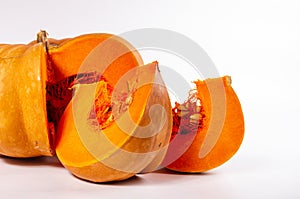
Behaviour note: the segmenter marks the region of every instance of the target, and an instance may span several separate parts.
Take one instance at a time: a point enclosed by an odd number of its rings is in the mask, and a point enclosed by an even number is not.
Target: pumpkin
[[[86,180],[97,182],[120,180],[128,178],[140,171],[155,169],[161,162],[166,152],[166,147],[171,134],[172,122],[170,102],[166,88],[160,76],[157,62],[140,67],[143,63],[139,53],[126,41],[119,37],[109,34],[88,34],[73,38],[60,40],[48,39],[45,31],[38,33],[38,39],[26,45],[0,45],[0,61],[1,75],[0,87],[1,91],[0,102],[1,109],[0,130],[0,154],[12,157],[19,157],[52,156],[56,152],[61,162],[75,175]],[[73,115],[76,102],[81,111],[93,112],[91,108],[77,102],[81,93],[96,87],[96,96],[90,91],[88,96],[83,95],[84,102],[87,98],[94,103],[95,111],[92,123],[84,128],[93,127],[100,123],[102,132],[87,130],[83,132],[91,136],[86,138],[93,141],[91,146],[97,145],[95,153],[78,134],[76,127],[78,120],[74,120]],[[107,99],[112,99],[112,92],[117,86],[120,93],[119,98],[113,101],[114,105]],[[113,107],[123,108],[116,116],[104,111],[105,108],[112,109],[118,109]],[[153,110],[164,112],[154,118],[152,114],[153,104],[162,108]],[[109,142],[103,143],[94,143],[105,135]],[[129,160],[141,162],[134,167],[128,165]],[[103,153],[101,157],[97,157],[97,148]],[[126,80],[120,81],[125,74],[129,74]],[[112,146],[114,150],[104,150]],[[106,161],[112,162],[112,165],[107,165]],[[89,116],[85,121],[92,121]],[[129,155],[125,158],[124,153]],[[132,81],[132,85],[127,84]],[[126,90],[130,87],[130,92]]]
[[[173,109],[173,125],[172,136],[167,154],[163,163],[168,169],[181,172],[187,172],[194,173],[207,171],[217,167],[228,161],[238,150],[242,142],[244,134],[244,119],[241,105],[237,96],[231,85],[231,76],[223,76],[225,77],[207,79],[203,81],[199,80],[195,81],[196,89],[191,91],[189,98],[185,103],[181,104],[177,103]]]
[[[126,179],[146,169],[148,170],[157,168],[162,161],[166,151],[166,147],[169,142],[172,126],[171,107],[166,88],[163,84],[161,77],[157,68],[157,61],[145,66],[138,67],[135,76],[137,87],[134,92],[126,91],[125,98],[130,99],[129,105],[124,99],[124,104],[120,106],[117,104],[122,101],[113,101],[121,98],[110,99],[110,97],[104,97],[110,95],[108,81],[102,80],[96,85],[88,84],[81,84],[76,88],[75,95],[71,102],[66,109],[58,125],[58,136],[56,149],[57,155],[61,162],[77,177],[96,182],[102,182],[120,180]],[[124,108],[123,105],[128,106],[120,113],[113,114],[110,124],[104,123],[92,122],[93,120],[104,121],[111,117],[105,117],[102,111],[97,111],[97,105],[101,104],[100,108],[106,104],[110,104],[110,100],[117,111]],[[108,103],[103,102],[99,103],[95,102],[100,98],[108,100]],[[95,111],[91,116],[90,112],[94,107]],[[107,118],[105,120],[101,119],[101,117]],[[94,101],[94,96],[98,97]],[[131,80],[135,78],[130,77]]]
[[[37,36],[37,40],[26,45],[18,44],[14,45],[4,44],[0,44],[0,68],[1,72],[0,91],[0,115],[2,116],[0,120],[0,154],[12,157],[21,157],[52,156],[55,152],[54,146],[55,138],[55,128],[63,111],[72,97],[72,91],[68,87],[70,82],[74,81],[82,63],[86,57],[95,47],[101,43],[105,43],[105,51],[102,56],[98,56],[97,66],[102,64],[112,62],[111,64],[106,66],[107,70],[106,75],[116,77],[109,79],[116,81],[119,77],[116,68],[120,65],[126,71],[143,63],[140,56],[128,42],[121,38],[110,34],[89,34],[63,40],[48,39],[46,31],[40,31]],[[80,71],[83,73],[90,71]]]
[[[121,180],[127,179],[139,172],[149,172],[164,166],[171,170],[182,172],[203,172],[219,166],[231,158],[237,151],[242,143],[244,132],[244,121],[242,109],[238,98],[231,85],[231,80],[230,76],[195,81],[196,89],[192,90],[188,99],[183,104],[175,103],[175,108],[171,107],[169,96],[159,71],[157,62],[144,65],[141,57],[135,48],[122,38],[109,34],[87,34],[76,37],[59,40],[48,38],[46,31],[41,31],[38,35],[38,39],[26,45],[20,44],[12,45],[0,44],[0,154],[12,157],[19,157],[52,156],[56,154],[63,165],[74,175],[87,181],[102,182]]]

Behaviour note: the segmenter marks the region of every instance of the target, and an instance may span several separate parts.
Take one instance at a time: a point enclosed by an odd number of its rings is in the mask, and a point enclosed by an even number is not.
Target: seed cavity
[[[205,117],[203,109],[200,99],[197,98],[197,90],[195,89],[190,91],[188,99],[182,104],[175,102],[175,106],[172,110],[173,118],[173,126],[171,139],[172,139],[178,134],[182,134],[197,133],[198,129],[202,127],[203,122],[203,118]]]

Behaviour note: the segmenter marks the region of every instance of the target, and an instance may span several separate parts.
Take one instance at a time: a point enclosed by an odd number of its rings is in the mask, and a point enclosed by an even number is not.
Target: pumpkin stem
[[[43,43],[44,46],[47,52],[48,52],[48,48],[49,44],[48,37],[47,38],[48,34],[45,30],[40,30],[39,34],[38,32],[37,35],[37,43]]]

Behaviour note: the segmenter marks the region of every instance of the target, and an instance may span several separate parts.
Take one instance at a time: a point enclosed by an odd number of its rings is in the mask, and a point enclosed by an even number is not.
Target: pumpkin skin
[[[13,157],[19,157],[50,156],[54,154],[54,149],[52,144],[53,130],[53,126],[47,122],[46,103],[46,90],[45,90],[47,78],[46,70],[47,66],[47,60],[44,46],[41,42],[37,44],[21,45],[0,45],[0,117],[0,154]]]
[[[197,173],[207,171],[217,167],[228,161],[238,150],[242,142],[244,135],[244,119],[241,105],[237,96],[231,85],[231,78],[228,76],[223,76],[225,77],[208,79],[203,81],[199,80],[195,81],[197,91],[196,96],[201,102],[202,111],[201,124],[198,128],[195,133],[188,133],[182,134],[175,131],[177,139],[172,146],[172,140],[171,142],[170,147],[164,161],[164,164],[168,169],[181,172]],[[174,160],[175,155],[180,153],[180,156]]]
[[[172,126],[171,105],[167,90],[163,83],[160,75],[157,69],[157,62],[152,63],[138,68],[137,76],[139,81],[149,83],[145,85],[139,82],[137,83],[142,85],[132,94],[132,103],[129,105],[128,112],[125,113],[110,126],[106,128],[101,132],[98,131],[92,126],[87,125],[87,117],[81,117],[76,120],[74,111],[78,111],[80,116],[89,114],[89,107],[83,104],[90,99],[85,98],[81,103],[79,108],[71,106],[77,98],[75,97],[66,109],[59,123],[58,130],[58,136],[56,148],[57,155],[60,160],[75,176],[89,181],[98,182],[114,181],[126,179],[146,169],[147,171],[156,169],[160,164],[166,152],[167,145],[170,138]],[[160,113],[160,108],[155,114],[154,118],[150,118],[152,105],[159,105],[163,108],[164,114]],[[155,121],[145,129],[140,127],[148,124],[153,120]],[[87,95],[86,91],[82,91],[80,99]],[[131,127],[129,116],[134,123]],[[89,85],[78,85],[84,87]],[[151,135],[145,136],[150,133]]]

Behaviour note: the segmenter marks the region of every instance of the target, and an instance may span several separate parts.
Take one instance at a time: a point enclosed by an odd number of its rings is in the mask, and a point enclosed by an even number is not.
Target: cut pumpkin
[[[231,158],[237,151],[242,143],[244,132],[244,121],[242,109],[238,98],[231,85],[231,78],[228,76],[221,78],[208,79],[204,81],[195,81],[196,89],[189,100],[182,105],[178,104],[173,110],[173,128],[172,137],[166,157],[163,164],[169,169],[182,172],[203,172],[219,166]]]
[[[208,79],[203,81],[195,81],[196,89],[192,91],[188,100],[182,104],[176,103],[172,110],[168,93],[158,69],[158,63],[154,62],[144,66],[142,59],[136,49],[123,39],[117,36],[109,34],[90,34],[60,40],[48,39],[45,31],[41,31],[38,35],[38,39],[26,45],[14,45],[0,44],[0,154],[12,157],[19,157],[52,156],[56,152],[59,159],[62,163],[73,175],[86,180],[96,182],[103,182],[121,180],[128,178],[140,172],[149,172],[165,165],[169,169],[182,172],[201,172],[209,170],[221,165],[232,157],[240,147],[244,133],[244,119],[240,103],[231,85],[230,77]]]
[[[156,169],[164,157],[171,132],[172,119],[170,102],[167,91],[158,70],[157,61],[142,67],[136,67],[144,64],[138,52],[126,41],[116,36],[108,34],[91,34],[63,40],[48,39],[45,31],[40,31],[37,40],[26,45],[0,45],[0,64],[1,68],[0,79],[1,98],[0,105],[1,109],[0,132],[0,154],[13,157],[31,157],[45,155],[53,155],[56,149],[59,158],[64,165],[75,175],[86,180],[100,182],[125,179],[141,171],[150,171]],[[52,145],[54,140],[57,148]]]
[[[55,150],[53,144],[55,137],[55,129],[61,115],[68,104],[72,97],[72,90],[69,88],[71,83],[78,79],[78,73],[85,74],[91,72],[102,72],[104,76],[114,76],[114,78],[109,78],[113,86],[121,76],[117,67],[122,66],[124,72],[144,63],[139,54],[128,42],[121,38],[110,34],[90,34],[62,40],[48,39],[45,31],[41,31],[38,35],[38,39],[26,45],[18,44],[14,45],[0,44],[0,90],[0,154],[12,157],[32,157],[45,155],[49,156],[53,155]],[[92,53],[96,59],[91,61],[98,65],[88,65],[91,59],[84,60]]]
[[[130,70],[135,67],[143,65],[142,59],[136,49],[125,40],[115,35],[97,33],[99,34],[88,34],[69,39],[57,40],[49,39],[48,50],[49,71],[52,75],[52,82],[48,83],[49,93],[47,102],[49,120],[52,122],[57,123],[63,111],[72,97],[72,90],[68,88],[72,82],[78,79],[82,79],[81,75],[93,74],[86,81],[96,82],[98,80],[95,74],[100,74],[109,81],[108,83],[113,86],[115,85],[125,72]]]
[[[166,88],[157,69],[157,63],[155,62],[144,66],[138,67],[133,73],[124,75],[123,80],[116,85],[115,92],[116,97],[112,99],[112,109],[111,113],[113,118],[110,125],[104,128],[97,122],[102,115],[92,114],[95,118],[91,117],[91,111],[93,111],[95,104],[95,100],[94,96],[102,97],[106,99],[103,95],[99,96],[95,92],[99,90],[97,87],[101,87],[101,91],[105,90],[104,84],[108,84],[103,80],[96,84],[79,84],[76,88],[75,95],[71,102],[66,109],[59,123],[56,150],[59,159],[74,175],[87,180],[97,182],[111,181],[125,179],[147,168],[147,170],[158,167],[164,156],[171,133],[172,120],[171,115],[171,107]],[[122,94],[124,82],[132,81],[136,83],[134,91],[126,90]],[[120,113],[112,113],[120,110],[119,103],[127,103],[125,109]],[[125,94],[125,98],[119,98]]]

